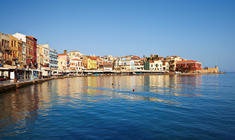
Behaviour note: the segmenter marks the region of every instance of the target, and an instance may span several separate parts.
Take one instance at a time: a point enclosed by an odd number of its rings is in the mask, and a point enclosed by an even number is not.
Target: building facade
[[[80,59],[83,54],[82,55],[80,51],[70,51],[68,55],[69,57],[69,59],[75,59],[73,58],[77,59]]]
[[[19,40],[15,37],[11,35],[8,35],[10,39],[10,43],[11,53],[12,64],[10,65],[17,66],[19,65],[21,60],[22,60],[22,52],[21,54],[22,50],[22,41]]]
[[[1,64],[0,66],[4,66],[5,64],[7,65],[11,65],[12,63],[11,51],[10,44],[10,39],[8,35],[6,34],[0,33],[0,46],[1,44],[0,49],[0,54]]]
[[[67,54],[58,54],[58,71],[62,73],[68,72],[69,68],[68,70],[69,66],[68,68],[69,58]]]
[[[30,65],[31,68],[37,68],[37,39],[31,36],[26,36],[26,46],[27,44],[26,48],[26,52],[27,56],[26,61],[27,65]]]
[[[69,68],[70,72],[75,72],[76,73],[83,70],[81,69],[83,68],[82,65],[82,60],[81,59],[73,58],[74,59],[70,59],[70,61]]]
[[[183,61],[183,59],[179,56],[168,56],[167,58],[166,56],[166,61],[170,62],[169,63],[169,71],[176,71],[176,65],[178,61]]]
[[[161,60],[153,60],[155,61],[150,61],[150,63],[149,67],[150,65],[149,69],[150,71],[154,71],[161,72],[163,71],[162,65],[163,65]]]
[[[26,35],[20,33],[16,33],[12,35],[18,39],[18,40],[22,41],[22,53],[21,51],[22,55],[22,61],[20,62],[21,64],[20,65],[25,68],[27,67],[26,58],[27,60],[27,51],[26,53],[27,48],[26,39]]]
[[[84,69],[91,70],[97,70],[97,58],[94,56],[89,56],[85,57],[85,59],[83,61],[83,65]]]
[[[43,78],[44,77],[47,77],[51,75],[51,70],[49,66],[50,62],[50,59],[49,54],[50,48],[48,44],[40,44],[39,46],[38,44],[37,52],[39,52],[39,53],[37,61],[39,63],[38,66],[39,64],[38,68],[42,73]]]
[[[176,66],[176,71],[183,72],[200,72],[202,68],[201,65],[201,63],[197,61],[191,60],[184,60],[182,61],[177,61]]]
[[[49,59],[50,63],[49,61],[49,66],[51,69],[52,70],[56,70],[58,67],[58,52],[54,49],[50,49],[49,52]]]

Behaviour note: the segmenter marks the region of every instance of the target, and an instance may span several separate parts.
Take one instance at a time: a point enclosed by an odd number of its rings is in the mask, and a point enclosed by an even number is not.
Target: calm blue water
[[[0,139],[44,139],[52,140],[55,139],[87,139],[91,140],[102,139],[129,139],[133,140],[138,139],[207,139],[235,139],[235,73],[226,73],[228,74],[216,75],[187,76],[152,75],[150,76],[114,76],[92,77],[84,77],[55,80],[19,89],[8,93],[0,94]],[[131,91],[135,88],[135,92]]]

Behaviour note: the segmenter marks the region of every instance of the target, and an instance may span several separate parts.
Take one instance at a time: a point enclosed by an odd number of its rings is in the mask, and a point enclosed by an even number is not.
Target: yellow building
[[[41,45],[37,45],[37,58],[38,68],[40,71],[43,66],[43,49]]]
[[[88,70],[97,70],[97,58],[92,56],[87,56],[83,61],[84,68]]]
[[[18,65],[18,39],[11,35],[8,35],[10,39],[10,43],[8,44],[10,44],[11,54],[12,65],[15,66],[16,66],[16,62]]]
[[[23,41],[19,40],[16,42],[18,42],[17,45],[18,43],[17,48],[18,52],[17,50],[18,60],[19,68],[24,68],[25,62],[24,64],[22,51],[23,47]]]
[[[11,55],[12,65],[15,66],[19,66],[19,68],[23,68],[24,63],[23,65],[22,49],[23,42],[20,40],[19,40],[15,37],[11,35],[8,35],[10,39],[10,43],[9,41],[11,51]]]

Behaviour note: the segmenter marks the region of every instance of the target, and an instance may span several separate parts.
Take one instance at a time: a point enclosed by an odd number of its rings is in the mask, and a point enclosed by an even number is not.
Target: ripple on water
[[[92,77],[82,77],[67,79],[55,80],[23,88],[16,91],[12,91],[7,94],[0,95],[0,139],[104,139],[231,139],[235,137],[234,133],[235,117],[234,101],[235,93],[233,88],[235,74],[228,76],[224,75],[212,76],[176,76],[162,75],[118,76]],[[135,92],[131,91],[135,88]]]

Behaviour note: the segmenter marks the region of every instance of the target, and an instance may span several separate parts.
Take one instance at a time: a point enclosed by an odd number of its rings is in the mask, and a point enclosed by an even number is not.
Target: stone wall
[[[205,68],[201,70],[201,73],[218,73],[219,71],[219,69],[217,65],[216,67],[212,68]]]

